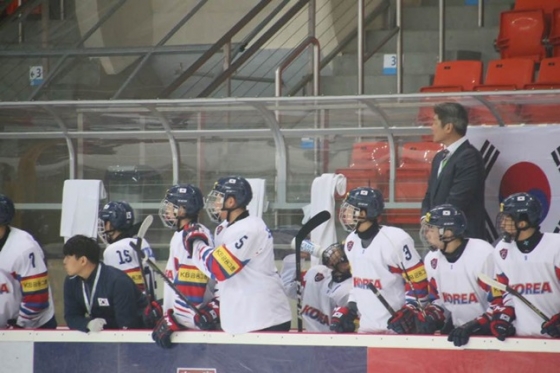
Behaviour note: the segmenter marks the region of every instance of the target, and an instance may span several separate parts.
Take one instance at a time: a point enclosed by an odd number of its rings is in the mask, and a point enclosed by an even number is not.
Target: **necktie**
[[[440,162],[438,170],[438,178],[445,166],[448,160],[449,152],[449,150],[445,149],[441,151],[441,153],[443,156],[443,157]]]

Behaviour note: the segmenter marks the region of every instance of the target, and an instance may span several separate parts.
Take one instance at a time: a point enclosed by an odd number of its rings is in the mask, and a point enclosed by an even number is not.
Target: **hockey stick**
[[[138,255],[142,256],[142,258],[146,258],[144,260],[156,274],[158,274],[164,281],[177,295],[184,303],[196,313],[200,316],[202,316],[196,305],[192,302],[183,294],[179,290],[175,285],[155,263],[148,257],[145,257],[145,255],[140,249],[137,249],[135,245],[131,242],[131,247],[136,251]]]
[[[303,328],[301,312],[302,306],[301,261],[301,247],[303,240],[307,237],[309,233],[322,224],[330,219],[331,215],[327,210],[323,210],[308,220],[297,233],[295,237],[296,272],[297,296],[297,322],[298,332],[302,332]]]
[[[367,286],[377,297],[379,300],[392,316],[394,316],[396,312],[394,310],[375,286],[374,284],[370,282]]]
[[[145,288],[145,293],[151,297],[151,300],[155,300],[155,295],[152,286],[149,286],[144,271],[141,252],[143,238],[147,232],[153,221],[153,215],[147,215],[143,222],[138,230],[136,237],[136,242],[130,242],[130,245],[134,250],[136,254],[139,265],[142,278]]]
[[[548,317],[532,303],[525,297],[520,293],[511,287],[507,285],[501,283],[497,281],[482,273],[478,273],[478,279],[484,283],[490,286],[503,292],[507,292],[518,298],[520,300],[546,322],[547,322],[551,319]]]

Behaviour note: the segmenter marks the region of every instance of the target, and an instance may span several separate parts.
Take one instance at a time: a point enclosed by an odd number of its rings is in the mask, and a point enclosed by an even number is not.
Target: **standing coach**
[[[432,162],[431,172],[426,193],[422,203],[422,221],[427,212],[436,206],[443,204],[450,204],[463,211],[468,222],[465,237],[485,239],[485,210],[484,206],[485,172],[484,164],[481,154],[465,137],[468,124],[468,114],[466,109],[458,103],[447,102],[439,104],[434,107],[434,116],[432,127],[433,141],[444,145],[445,149],[437,153]]]

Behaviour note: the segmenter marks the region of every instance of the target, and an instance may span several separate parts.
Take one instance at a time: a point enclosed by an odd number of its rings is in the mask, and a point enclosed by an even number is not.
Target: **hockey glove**
[[[9,319],[7,322],[6,328],[9,329],[23,329],[24,327],[17,324],[17,319]]]
[[[560,313],[559,313],[555,315],[548,321],[543,323],[541,327],[542,328],[541,333],[542,334],[547,334],[554,338],[560,338]]]
[[[209,241],[207,235],[203,232],[198,229],[198,224],[195,229],[191,226],[183,230],[183,242],[185,250],[187,251],[190,257],[192,257],[193,247],[195,242],[199,240],[203,242],[208,246]]]
[[[453,329],[448,336],[448,341],[453,343],[455,346],[459,347],[467,344],[471,335],[490,335],[489,325],[490,327],[490,318],[485,314],[458,327]]]
[[[148,299],[149,303],[145,308],[142,315],[143,322],[145,327],[152,329],[156,326],[157,322],[162,318],[163,314],[162,305],[161,307],[161,302],[157,301],[153,301],[149,296]]]
[[[194,318],[194,322],[197,327],[202,330],[219,330],[219,301],[215,297],[214,299],[199,309],[200,314],[195,314]]]
[[[95,332],[93,333],[99,332],[103,330],[104,325],[106,325],[106,320],[102,318],[95,318],[88,322],[87,327],[90,333],[91,332]]]
[[[177,321],[173,315],[173,310],[167,310],[167,314],[160,319],[152,333],[152,338],[156,343],[159,346],[167,349],[173,347],[171,340],[171,335],[175,332],[187,329],[177,322]]]
[[[354,322],[358,316],[357,311],[357,307],[355,302],[349,302],[346,307],[336,307],[333,311],[332,318],[331,316],[330,330],[339,333],[350,333],[354,332],[356,327]]]
[[[515,335],[516,330],[512,323],[515,319],[515,311],[513,307],[507,306],[503,307],[499,306],[494,309],[491,323],[490,324],[490,330],[493,336],[495,336],[499,341],[504,341],[507,337]]]
[[[399,310],[388,320],[388,324],[387,328],[394,331],[398,334],[411,334],[416,332],[417,309],[411,305],[405,305]]]
[[[418,320],[416,325],[417,329],[417,333],[422,334],[433,334],[444,326],[445,322],[445,316],[443,308],[439,306],[433,304],[429,304],[424,310],[425,316],[420,312],[417,313]]]

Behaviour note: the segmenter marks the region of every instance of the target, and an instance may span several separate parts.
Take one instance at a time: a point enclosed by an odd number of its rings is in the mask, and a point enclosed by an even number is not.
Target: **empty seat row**
[[[482,81],[483,66],[481,61],[447,61],[439,63],[436,67],[433,85],[421,88],[420,92],[429,93],[470,91],[492,91],[560,89],[560,57],[546,58],[541,61],[536,80],[534,80],[535,70],[535,65],[531,59],[508,59],[489,61],[486,76]],[[519,123],[523,122],[540,123],[560,123],[560,110],[557,109],[557,105],[509,105],[496,103],[492,105],[505,123]],[[470,108],[469,112],[471,124],[495,124],[499,123],[493,114],[486,106]],[[428,124],[432,122],[433,113],[430,108],[422,108],[418,116],[418,123],[423,124]],[[492,103],[491,97],[488,102]]]

